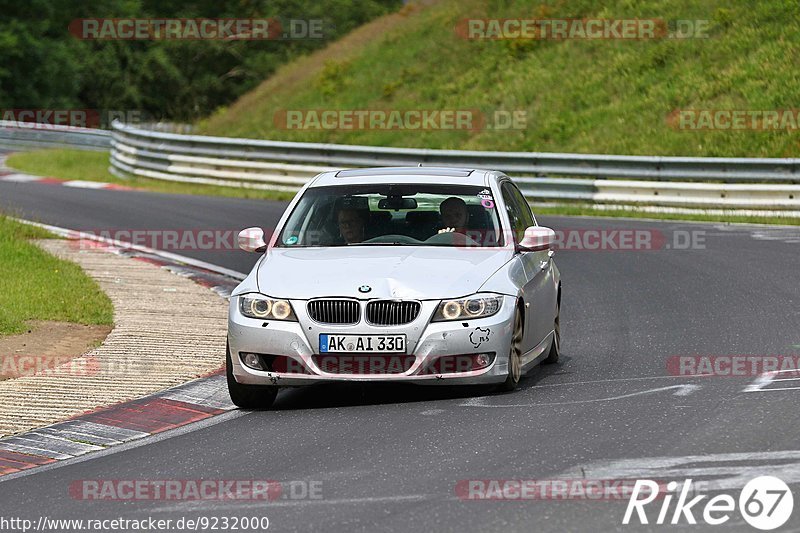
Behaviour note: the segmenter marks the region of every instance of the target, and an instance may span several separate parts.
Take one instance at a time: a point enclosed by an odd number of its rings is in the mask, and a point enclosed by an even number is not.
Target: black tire
[[[238,407],[245,409],[266,409],[272,406],[276,398],[279,387],[275,386],[251,385],[239,384],[233,376],[231,356],[229,347],[226,346],[226,371],[227,385],[230,397],[233,403]]]
[[[560,331],[560,305],[557,309],[554,326],[554,337],[548,356],[543,361],[544,364],[553,364],[558,362],[560,355],[561,334]]]
[[[518,309],[515,314],[514,323],[514,329],[512,335],[511,347],[509,357],[509,369],[507,379],[497,388],[501,391],[508,392],[515,390],[518,385],[521,378],[521,355],[523,332],[522,315]]]

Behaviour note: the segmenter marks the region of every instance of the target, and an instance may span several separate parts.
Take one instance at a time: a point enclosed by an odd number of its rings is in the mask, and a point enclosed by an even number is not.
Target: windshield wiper
[[[401,246],[410,244],[402,242],[397,241],[393,242],[370,242],[352,243],[348,243],[347,246]]]

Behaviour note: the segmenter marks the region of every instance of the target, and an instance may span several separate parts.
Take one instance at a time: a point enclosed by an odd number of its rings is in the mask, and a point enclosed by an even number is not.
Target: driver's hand
[[[447,233],[454,232],[455,230],[455,228],[444,228],[440,230],[439,230],[437,234]]]

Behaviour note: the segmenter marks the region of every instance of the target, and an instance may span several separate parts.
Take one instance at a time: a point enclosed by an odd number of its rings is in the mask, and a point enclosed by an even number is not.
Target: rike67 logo
[[[666,485],[667,493],[659,492],[659,483],[651,480],[637,480],[630,498],[622,523],[625,525],[654,523],[659,525],[668,524],[698,524],[698,517],[707,525],[722,525],[732,519],[736,522],[737,499],[728,494],[719,494],[712,497],[702,494],[690,498],[694,491],[691,479],[686,479],[681,487],[675,480]],[[747,524],[760,530],[774,530],[787,522],[793,512],[793,494],[785,482],[773,476],[760,476],[749,481],[741,491],[738,497],[738,512]],[[645,508],[658,499],[662,502],[655,522],[649,522],[658,504],[654,505],[650,508],[651,514],[649,518]],[[679,492],[674,508],[671,508],[674,495]]]

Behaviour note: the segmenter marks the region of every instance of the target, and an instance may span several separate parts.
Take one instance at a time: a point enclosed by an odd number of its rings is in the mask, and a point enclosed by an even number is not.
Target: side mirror
[[[542,251],[551,249],[556,239],[555,231],[549,228],[541,226],[534,226],[526,228],[522,241],[517,245],[521,251]]]
[[[241,249],[248,252],[262,252],[266,250],[267,245],[264,239],[264,233],[262,229],[258,227],[250,227],[252,228],[247,228],[239,232],[238,237],[238,244]]]

